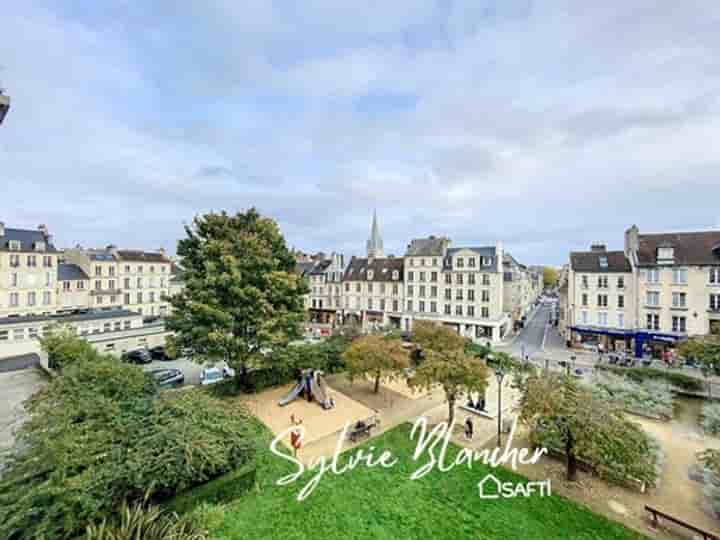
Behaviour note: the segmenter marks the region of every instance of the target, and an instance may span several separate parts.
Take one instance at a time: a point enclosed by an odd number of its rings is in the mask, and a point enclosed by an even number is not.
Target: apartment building
[[[400,329],[403,312],[404,285],[403,280],[403,259],[390,256],[379,258],[369,257],[363,258],[353,257],[346,270],[342,282],[342,313],[343,321],[347,323],[359,323],[366,327],[383,327],[388,326]]]
[[[609,349],[625,348],[633,351],[637,357],[650,353],[657,356],[680,341],[694,335],[720,334],[720,231],[640,234],[638,227],[634,225],[625,231],[624,251],[603,251],[604,246],[597,246],[589,252],[571,254],[568,275],[568,291],[565,310],[567,314],[566,336],[573,345],[584,342],[601,343]]]
[[[79,266],[74,264],[58,262],[57,283],[57,311],[60,313],[86,309],[90,307],[90,278],[86,272]]]
[[[409,243],[404,257],[405,271],[405,309],[403,315],[403,328],[410,331],[415,320],[425,320],[436,321],[454,328],[460,334],[477,341],[499,341],[509,329],[510,319],[504,308],[503,248],[500,242],[493,246],[451,248],[449,238],[431,236],[423,239],[414,239]]]
[[[332,252],[328,259],[323,252],[316,255],[304,271],[309,281],[310,291],[308,298],[308,308],[311,322],[325,324],[334,324],[337,320],[342,308],[342,281],[345,270],[344,255]]]
[[[58,251],[52,243],[52,238],[45,225],[40,225],[36,230],[8,228],[0,221],[0,317],[52,314],[56,311]]]
[[[505,253],[503,257],[503,278],[504,282],[503,295],[503,302],[504,310],[509,316],[513,325],[517,325],[527,317],[531,310],[541,291],[541,287],[537,272],[517,262],[511,254]]]

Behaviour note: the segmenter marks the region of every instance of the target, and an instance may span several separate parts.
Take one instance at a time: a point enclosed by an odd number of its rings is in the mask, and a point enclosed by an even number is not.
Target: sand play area
[[[309,402],[300,396],[284,407],[279,406],[278,402],[289,393],[295,385],[289,384],[281,387],[271,389],[258,394],[250,395],[243,400],[254,415],[270,429],[276,435],[285,430],[291,426],[291,415],[301,419],[306,430],[305,445],[338,432],[344,427],[346,422],[354,423],[360,420],[367,420],[377,415],[375,411],[341,393],[330,388],[330,392],[335,402],[335,407],[326,411],[315,401]],[[289,446],[289,434],[283,441]]]

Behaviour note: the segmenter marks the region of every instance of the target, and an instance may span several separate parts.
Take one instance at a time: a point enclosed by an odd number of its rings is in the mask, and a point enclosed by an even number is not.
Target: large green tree
[[[263,353],[299,337],[304,314],[303,296],[308,290],[306,280],[295,271],[295,260],[274,220],[262,216],[253,208],[246,212],[230,215],[224,213],[212,213],[196,217],[191,226],[186,226],[186,238],[179,241],[177,252],[182,259],[184,286],[182,293],[170,299],[174,312],[168,319],[168,327],[175,332],[174,341],[178,347],[189,348],[201,361],[221,359],[236,369],[237,377],[244,376],[248,364],[262,363]]]
[[[707,336],[695,337],[682,342],[678,347],[678,353],[683,357],[694,360],[699,364],[701,371],[705,377],[709,397],[712,397],[712,385],[709,379],[712,375],[720,374],[720,336],[712,335]]]
[[[462,395],[477,392],[483,393],[486,389],[489,371],[485,362],[466,353],[465,349],[467,340],[446,326],[424,321],[414,323],[412,335],[414,342],[422,348],[423,359],[408,382],[411,387],[429,390],[438,385],[443,388],[448,406],[448,422],[451,426],[454,420],[456,403]]]
[[[557,269],[553,267],[545,266],[543,269],[543,284],[545,289],[553,288],[557,283],[559,275]]]
[[[253,459],[255,451],[255,425],[242,407],[217,400],[201,389],[159,391],[153,381],[139,367],[118,362],[115,358],[101,355],[90,360],[81,359],[66,366],[61,373],[26,403],[29,419],[18,432],[16,445],[8,455],[0,482],[0,538],[16,539],[45,538],[74,538],[88,523],[113,514],[122,501],[142,500],[149,491],[154,498],[164,499],[192,486],[244,465]]]
[[[374,392],[378,393],[381,379],[394,379],[400,374],[401,370],[409,366],[409,354],[402,346],[400,339],[379,334],[372,334],[355,339],[344,352],[342,357],[346,365],[348,377],[352,380],[358,377],[370,377],[374,382]]]

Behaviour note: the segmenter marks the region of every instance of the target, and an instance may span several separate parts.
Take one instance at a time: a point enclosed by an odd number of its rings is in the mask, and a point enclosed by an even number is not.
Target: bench
[[[655,529],[659,523],[658,516],[683,527],[699,535],[701,535],[704,540],[720,540],[719,536],[713,533],[705,531],[695,526],[678,519],[650,506],[645,505],[645,510],[651,513],[653,517],[652,525]]]
[[[350,441],[354,443],[362,439],[370,437],[372,429],[378,426],[379,422],[380,421],[376,420],[372,422],[363,422],[361,421],[352,426],[349,432],[348,437]]]

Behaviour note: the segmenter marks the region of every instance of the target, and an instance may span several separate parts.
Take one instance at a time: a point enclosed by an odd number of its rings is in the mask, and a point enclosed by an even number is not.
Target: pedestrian
[[[291,445],[293,448],[295,457],[297,457],[297,453],[300,448],[302,443],[302,439],[303,431],[301,428],[303,422],[301,418],[296,418],[293,414],[291,420],[294,426],[290,434]]]
[[[467,416],[465,423],[465,437],[468,441],[472,440],[473,436],[473,425],[472,421],[469,416],[468,418]]]

